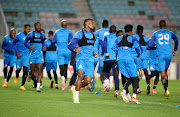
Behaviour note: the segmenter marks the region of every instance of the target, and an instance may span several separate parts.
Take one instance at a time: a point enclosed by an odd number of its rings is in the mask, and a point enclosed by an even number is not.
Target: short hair
[[[51,29],[48,33],[49,36],[53,36],[53,34],[54,34],[52,30]]]
[[[24,28],[29,27],[31,26],[29,24],[25,24],[24,27]]]
[[[111,25],[109,29],[109,32],[112,33],[116,33],[116,26],[115,25]]]
[[[142,25],[138,25],[137,28],[137,33],[143,33],[143,29],[144,29]]]
[[[122,32],[123,34],[123,31],[122,30],[118,30],[116,33],[116,35],[117,37],[119,33]]]
[[[109,25],[109,24],[108,20],[103,20],[102,25],[103,29],[104,27],[108,27]]]
[[[85,23],[90,20],[94,21],[93,20],[92,18],[88,18],[86,19],[85,19],[83,24],[85,27]]]
[[[34,26],[35,26],[39,23],[40,25],[40,22],[35,22]]]
[[[133,30],[133,26],[129,24],[124,27],[126,33],[127,32],[131,32]]]
[[[165,20],[161,20],[159,23],[159,26],[162,27],[166,27],[166,21]]]

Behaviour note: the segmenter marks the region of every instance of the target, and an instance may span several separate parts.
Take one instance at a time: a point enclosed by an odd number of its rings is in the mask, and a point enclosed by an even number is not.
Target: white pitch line
[[[146,103],[159,105],[172,107],[176,107],[176,105],[171,105],[165,104],[154,102],[146,101],[142,100],[138,100],[141,102]]]

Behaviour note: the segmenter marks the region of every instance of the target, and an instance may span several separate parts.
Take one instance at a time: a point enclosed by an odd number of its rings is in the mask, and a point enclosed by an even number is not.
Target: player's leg
[[[15,56],[11,56],[10,59],[10,69],[8,73],[7,79],[7,83],[8,82],[12,75],[14,66],[15,65],[15,61],[16,57]]]
[[[22,67],[23,57],[17,57],[16,62],[16,76],[14,80],[15,85],[18,81],[19,75],[19,74],[21,70]]]
[[[104,61],[103,70],[104,75],[106,79],[104,80],[105,84],[104,92],[105,91],[109,91],[110,89],[110,85],[109,81],[111,66],[112,68],[112,63],[111,63],[108,61]]]
[[[52,64],[53,66],[52,67],[55,81],[55,88],[58,89],[59,89],[58,85],[57,72],[56,74],[57,66],[57,62],[53,62]]]
[[[118,97],[119,95],[119,77],[118,79],[119,73],[119,69],[117,63],[117,61],[114,61],[112,67],[114,79],[115,88],[114,97]]]
[[[70,81],[69,86],[75,85],[75,83],[78,73],[77,75],[76,69],[76,65],[73,66],[74,71]]]
[[[89,91],[91,91],[92,92],[95,88],[95,81],[96,83],[95,78],[95,72],[94,72],[93,77],[91,81],[91,86],[90,84]],[[99,67],[97,66],[98,60],[96,57],[94,60],[94,71],[95,71],[96,66]]]
[[[7,87],[7,74],[8,64],[10,63],[10,59],[8,57],[4,56],[4,71],[3,69],[4,75],[4,83],[3,81],[2,87],[6,87],[5,86]]]
[[[28,67],[24,66],[23,65],[23,70],[22,83],[20,89],[21,90],[26,90],[24,87],[26,79],[28,76]]]
[[[30,65],[31,73],[31,79],[33,80],[34,84],[33,88],[36,88],[37,86],[37,82],[36,78],[34,74],[35,74],[35,65],[36,67],[35,63],[31,63]]]
[[[51,83],[50,84],[50,88],[53,88],[53,82],[55,81],[53,81],[51,73],[50,74],[52,63],[50,62],[46,62],[45,64],[48,77],[50,79]]]
[[[159,80],[159,71],[156,70],[154,71],[156,75],[154,76],[156,76],[154,82],[153,88],[151,92],[153,93],[157,93],[157,91],[155,90],[158,84]]]

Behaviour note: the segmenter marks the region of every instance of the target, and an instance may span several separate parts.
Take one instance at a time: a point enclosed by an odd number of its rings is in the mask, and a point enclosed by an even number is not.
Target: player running
[[[85,19],[84,24],[84,29],[83,29],[75,34],[71,42],[69,43],[68,48],[72,51],[73,51],[77,52],[76,57],[76,69],[78,74],[78,78],[76,82],[76,87],[71,87],[71,91],[72,89],[74,103],[80,103],[79,100],[79,96],[80,88],[83,87],[87,86],[91,82],[94,72],[94,59],[93,54],[96,58],[97,56],[97,48],[99,47],[94,46],[97,42],[93,32],[92,32],[94,28],[94,23],[93,19]],[[84,76],[84,81],[83,79]]]
[[[53,38],[52,43],[57,43],[57,48],[58,60],[57,58],[60,70],[60,72],[62,80],[62,90],[65,90],[66,85],[65,85],[67,78],[67,70],[70,59],[70,50],[68,48],[68,44],[71,40],[73,36],[73,33],[69,30],[67,28],[67,21],[63,20],[61,22],[61,26],[62,28],[56,31]]]
[[[53,39],[53,31],[49,31],[48,34],[49,40],[48,38],[45,42],[46,49],[43,51],[46,51],[45,58],[45,63],[47,74],[51,82],[50,84],[50,88],[53,88],[53,85],[54,81],[53,81],[51,73],[50,72],[52,68],[54,76],[55,82],[55,88],[58,89],[58,82],[56,70],[57,70],[57,57],[56,44],[51,43]]]
[[[109,79],[111,67],[113,71],[114,81],[115,86],[114,97],[118,97],[119,95],[119,82],[118,75],[119,77],[119,72],[118,68],[116,71],[117,64],[116,57],[116,52],[111,49],[117,37],[116,36],[116,26],[114,25],[112,25],[109,30],[110,34],[109,34],[105,36],[104,35],[103,48],[105,54],[104,61],[103,72],[106,79]],[[110,90],[110,85],[108,86],[107,84],[106,89],[106,90]]]
[[[2,87],[8,87],[8,82],[11,77],[13,70],[13,68],[15,64],[16,56],[12,46],[12,43],[16,35],[16,31],[15,29],[11,29],[10,31],[10,35],[5,36],[2,44],[2,49],[4,49],[4,81]],[[8,73],[8,77],[7,74],[7,69],[9,65],[10,67],[10,69]]]
[[[117,57],[118,65],[119,69],[121,72],[127,79],[123,89],[121,92],[121,95],[124,101],[127,102],[131,101],[131,98],[129,97],[127,97],[126,93],[127,93],[129,85],[132,83],[133,87],[133,93],[132,102],[133,100],[136,104],[140,104],[141,103],[137,100],[136,95],[138,85],[138,81],[136,68],[134,62],[132,50],[132,46],[134,46],[136,51],[138,55],[137,57],[140,57],[140,46],[138,42],[137,43],[137,39],[132,36],[133,30],[133,26],[131,25],[126,25],[124,28],[126,34],[117,38],[112,48],[116,53],[117,51]]]
[[[24,44],[27,48],[31,49],[30,58],[30,66],[31,72],[32,76],[31,74],[31,79],[35,82],[36,82],[35,75],[34,76],[35,68],[36,63],[37,65],[37,86],[36,90],[37,92],[41,92],[40,88],[41,76],[42,69],[44,61],[42,50],[42,49],[44,46],[43,44],[45,39],[45,35],[44,34],[40,32],[41,28],[41,26],[40,22],[36,22],[34,25],[35,31],[33,31],[28,34],[26,39],[25,40]],[[30,44],[27,42],[30,41]]]
[[[176,54],[176,53],[178,46],[178,39],[174,33],[170,31],[165,29],[166,27],[166,22],[165,20],[161,20],[159,23],[160,30],[157,31],[153,33],[152,37],[150,41],[149,46],[148,48],[152,48],[156,42],[156,48],[158,56],[158,66],[159,70],[161,73],[161,80],[163,84],[165,92],[165,98],[168,99],[170,94],[169,90],[168,89],[168,76],[167,71],[169,67],[171,61],[172,53],[173,55],[174,57]],[[175,42],[175,44],[174,51],[172,52],[171,45],[171,40],[172,38]]]
[[[30,31],[30,26],[29,24],[25,24],[24,27],[24,31],[17,34],[12,44],[13,47],[15,52],[16,52],[17,59],[16,60],[16,77],[14,81],[14,83],[17,83],[18,79],[17,75],[18,75],[21,70],[22,66],[23,68],[22,83],[20,89],[21,90],[26,90],[24,86],[26,79],[28,75],[29,60],[29,56],[30,50],[24,46],[24,42],[27,37],[27,36]]]

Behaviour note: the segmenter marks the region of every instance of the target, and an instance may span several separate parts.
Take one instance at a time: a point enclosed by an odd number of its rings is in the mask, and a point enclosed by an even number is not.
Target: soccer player
[[[79,96],[80,88],[83,87],[87,86],[91,82],[94,72],[94,59],[93,54],[96,58],[97,56],[97,48],[99,47],[94,46],[96,42],[96,39],[94,34],[92,31],[94,27],[94,20],[89,18],[84,20],[84,28],[80,31],[75,34],[71,42],[69,43],[68,48],[72,51],[73,51],[77,52],[76,57],[76,69],[78,74],[78,78],[76,82],[76,87],[71,87],[71,88],[73,95],[74,103],[80,103],[79,100]],[[83,79],[84,76],[84,81]]]
[[[62,28],[56,31],[53,38],[52,43],[57,43],[57,47],[58,61],[59,66],[60,70],[60,74],[62,79],[62,90],[65,90],[66,85],[65,85],[67,78],[67,70],[70,59],[70,50],[68,48],[68,44],[72,38],[73,37],[73,33],[69,30],[67,28],[67,21],[63,20],[61,22],[61,26]]]
[[[143,26],[139,25],[138,24],[136,32],[137,34],[133,36],[136,38],[140,45],[142,49],[142,53],[140,58],[139,59],[141,61],[136,60],[136,58],[138,59],[137,57],[135,57],[135,61],[137,61],[136,66],[138,67],[136,67],[138,70],[139,72],[139,67],[143,70],[146,78],[147,87],[147,91],[146,94],[149,95],[150,93],[150,86],[149,82],[150,78],[148,74],[148,58],[146,50],[147,50],[147,44],[149,43],[149,39],[144,35],[143,34],[143,28],[144,30]],[[138,88],[137,93],[141,92],[140,91],[139,86],[138,84]],[[137,65],[140,63],[140,66]],[[133,53],[135,53],[134,51]]]
[[[119,74],[119,70],[115,70],[117,66],[116,56],[116,52],[111,49],[117,37],[116,36],[116,27],[116,26],[114,25],[110,26],[109,33],[109,34],[105,36],[104,35],[103,48],[105,55],[104,59],[103,72],[106,79],[109,79],[111,67],[113,71],[114,81],[115,86],[114,97],[118,97],[119,95],[119,80],[118,78]],[[111,89],[108,89],[111,87],[107,86],[106,87],[107,91]]]
[[[6,35],[4,38],[2,45],[2,49],[4,49],[4,79],[5,77],[2,87],[6,87],[8,86],[8,82],[11,77],[13,70],[13,68],[15,64],[16,56],[12,46],[13,39],[14,39],[16,35],[16,31],[15,29],[11,29],[10,31],[10,35]],[[7,74],[7,69],[9,65],[10,67],[10,69],[8,73],[8,77]]]
[[[97,30],[95,34],[96,37],[99,38],[99,42],[103,41],[103,38],[104,36],[109,34],[109,27],[108,29],[109,24],[108,20],[103,20],[102,25],[102,29]],[[105,78],[106,79],[103,72],[103,65],[104,57],[103,60],[100,56],[100,55],[102,52],[102,48],[103,47],[99,46],[99,54],[98,52],[99,58],[98,56],[99,60],[99,62],[100,72],[101,70],[100,75],[101,82],[103,85],[103,89],[105,89],[106,83],[104,83]],[[105,81],[108,82],[110,81]]]
[[[140,46],[137,41],[137,39],[132,36],[133,30],[133,26],[131,25],[126,25],[124,28],[126,34],[117,38],[115,42],[112,47],[112,48],[116,53],[117,51],[117,56],[118,66],[121,72],[127,79],[123,89],[121,92],[121,95],[123,99],[125,102],[129,102],[130,101],[126,94],[126,91],[128,91],[128,88],[131,83],[132,83],[133,87],[133,93],[132,102],[133,100],[136,104],[140,104],[141,103],[137,100],[136,95],[138,83],[137,73],[136,68],[134,62],[132,50],[132,46],[134,46],[136,51],[138,55],[137,57],[140,57]]]
[[[56,85],[55,83],[55,88],[58,89],[58,82],[56,70],[57,70],[57,57],[56,44],[51,44],[51,43],[53,39],[53,31],[49,31],[48,34],[49,40],[48,38],[45,42],[46,49],[43,51],[46,51],[45,59],[45,63],[47,74],[51,82],[50,84],[50,88],[53,88],[53,85],[54,81],[53,81],[51,73],[50,72],[52,68],[54,76],[55,81]]]
[[[151,78],[155,76],[156,76],[154,81],[154,85],[152,90],[151,93],[157,93],[157,91],[155,90],[159,81],[159,73],[158,64],[157,55],[157,51],[155,50],[149,50],[149,55],[148,53],[149,61],[149,68],[151,72],[150,76],[149,74],[150,78]]]
[[[40,22],[36,22],[34,25],[35,31],[33,31],[28,34],[26,39],[25,40],[24,44],[27,48],[31,49],[30,58],[30,66],[31,72],[32,76],[31,74],[31,78],[35,83],[36,81],[35,76],[34,74],[35,70],[35,66],[37,63],[37,86],[36,90],[37,92],[41,92],[40,88],[41,76],[42,69],[44,61],[42,50],[45,46],[44,45],[45,36],[44,34],[40,32],[41,26]],[[28,44],[28,41],[30,41],[30,44]]]
[[[156,48],[158,56],[158,66],[159,70],[161,73],[161,80],[163,84],[165,92],[165,98],[168,99],[170,94],[169,90],[168,89],[168,76],[167,71],[169,67],[171,60],[172,55],[176,55],[176,53],[178,46],[178,39],[173,32],[170,31],[165,29],[166,27],[166,22],[165,20],[161,20],[159,23],[160,30],[157,31],[153,33],[151,40],[150,40],[148,48],[152,48],[156,42]],[[172,53],[171,44],[171,40],[172,38],[175,42],[175,45],[174,50]]]
[[[24,27],[24,31],[17,34],[12,44],[13,47],[15,52],[16,52],[17,59],[16,60],[16,74],[15,83],[17,83],[18,79],[17,75],[19,75],[19,71],[20,73],[22,67],[23,67],[23,71],[22,82],[20,89],[21,90],[26,90],[24,86],[26,79],[28,75],[29,60],[29,56],[30,50],[24,46],[24,42],[27,36],[30,31],[30,26],[29,24],[25,24]]]

